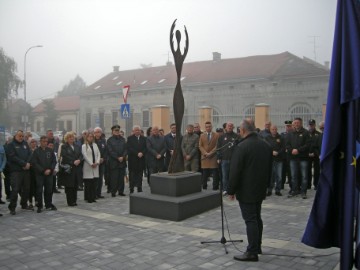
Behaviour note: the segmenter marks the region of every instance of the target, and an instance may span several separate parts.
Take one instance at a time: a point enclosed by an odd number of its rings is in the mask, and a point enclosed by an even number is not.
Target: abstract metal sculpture
[[[174,58],[176,71],[177,75],[177,82],[174,93],[173,100],[173,108],[176,127],[176,134],[174,146],[174,151],[169,164],[168,173],[176,173],[184,171],[184,161],[181,149],[181,129],[182,121],[184,113],[184,99],[181,86],[181,73],[183,64],[188,51],[189,45],[189,40],[187,30],[185,26],[184,26],[186,38],[185,43],[184,52],[182,55],[180,48],[181,34],[179,30],[176,31],[177,50],[174,49],[173,34],[175,28],[176,18],[171,27],[170,36],[170,45],[172,53]]]

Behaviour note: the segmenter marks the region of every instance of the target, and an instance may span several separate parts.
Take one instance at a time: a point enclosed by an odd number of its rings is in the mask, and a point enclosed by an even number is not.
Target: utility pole
[[[315,40],[321,36],[317,36],[313,35],[315,36],[310,36],[308,37],[312,38],[311,44],[312,42],[313,44],[313,49],[314,57],[314,61],[317,62],[317,54],[316,49],[319,47],[316,45],[316,41],[318,40]]]

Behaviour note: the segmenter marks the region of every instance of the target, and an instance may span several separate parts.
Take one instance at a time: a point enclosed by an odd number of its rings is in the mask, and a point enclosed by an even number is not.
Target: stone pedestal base
[[[174,221],[180,221],[203,212],[219,207],[221,203],[221,194],[217,191],[201,191],[201,174],[199,173],[184,172],[170,175],[166,173],[163,173],[151,175],[150,182],[151,190],[151,194],[145,193],[134,193],[130,195],[130,214],[134,214]]]

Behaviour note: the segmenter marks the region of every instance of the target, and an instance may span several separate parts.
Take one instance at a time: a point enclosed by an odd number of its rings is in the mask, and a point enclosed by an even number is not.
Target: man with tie
[[[143,172],[145,168],[145,164],[146,144],[146,138],[141,135],[141,130],[140,126],[136,125],[133,128],[133,135],[129,136],[127,141],[128,161],[129,177],[130,193],[134,193],[134,188],[136,187],[138,192],[142,192],[142,180]]]
[[[219,190],[219,176],[217,160],[216,153],[216,147],[219,136],[217,133],[212,131],[212,123],[209,121],[205,123],[205,128],[206,132],[202,133],[199,140],[199,149],[201,153],[201,157],[202,179],[202,185],[203,189],[207,189],[207,179],[211,174],[213,178],[213,190]]]
[[[172,123],[170,126],[170,132],[164,136],[166,148],[165,167],[165,171],[167,171],[169,166],[171,157],[173,154],[175,143],[176,131],[176,127],[175,123]]]

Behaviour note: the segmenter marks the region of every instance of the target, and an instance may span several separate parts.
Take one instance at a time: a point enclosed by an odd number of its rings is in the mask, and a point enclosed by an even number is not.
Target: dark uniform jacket
[[[277,133],[275,137],[271,136],[267,136],[265,139],[267,143],[271,146],[272,150],[278,152],[278,155],[276,156],[273,155],[272,157],[274,161],[281,161],[284,159],[285,155],[285,142],[282,136]]]
[[[35,170],[36,175],[44,175],[44,172],[49,169],[50,169],[52,174],[54,170],[57,162],[56,161],[56,157],[53,149],[47,147],[43,150],[40,146],[34,150],[31,162],[32,162],[32,166]]]
[[[237,140],[239,139],[239,137],[236,133],[232,132],[230,133],[225,133],[219,137],[217,144],[217,149],[219,149],[217,152],[217,159],[222,160],[231,160],[232,153]]]
[[[287,135],[287,139],[286,148],[290,159],[298,159],[305,160],[309,158],[309,153],[311,142],[310,136],[308,130],[304,129],[305,128],[301,128],[297,131],[295,130],[291,132]],[[292,151],[293,149],[297,149],[299,151],[299,155],[292,155]]]
[[[270,180],[272,172],[272,150],[269,145],[256,133],[250,133],[248,136],[241,140],[239,144],[235,146],[230,164],[230,169],[228,194],[232,195],[236,194],[236,197],[239,202],[248,203],[254,203],[261,202],[266,196],[266,192],[269,179]]]
[[[108,139],[107,144],[107,148],[108,160],[110,169],[125,168],[126,164],[127,148],[125,139],[121,136],[112,136]],[[121,163],[118,159],[119,157],[123,157],[123,161]]]
[[[105,139],[104,138],[100,138],[98,141],[95,137],[95,142],[97,145],[100,152],[100,157],[104,159],[105,161],[107,157],[107,144]]]
[[[315,130],[312,132],[309,131],[309,133],[311,141],[309,152],[310,153],[314,153],[316,158],[320,156],[320,152],[321,148],[322,137],[320,132],[316,130]]]
[[[145,168],[145,158],[147,149],[146,146],[146,139],[145,137],[140,135],[138,140],[138,138],[134,135],[132,135],[128,137],[127,143],[128,161],[128,165],[129,171],[135,171],[140,172],[144,170]],[[139,152],[143,153],[143,157],[139,158],[138,155]]]
[[[9,143],[5,149],[6,151],[7,161],[8,167],[10,172],[18,172],[23,171],[23,167],[27,165],[25,164],[31,162],[32,153],[26,141],[19,142],[14,139],[11,143]]]

